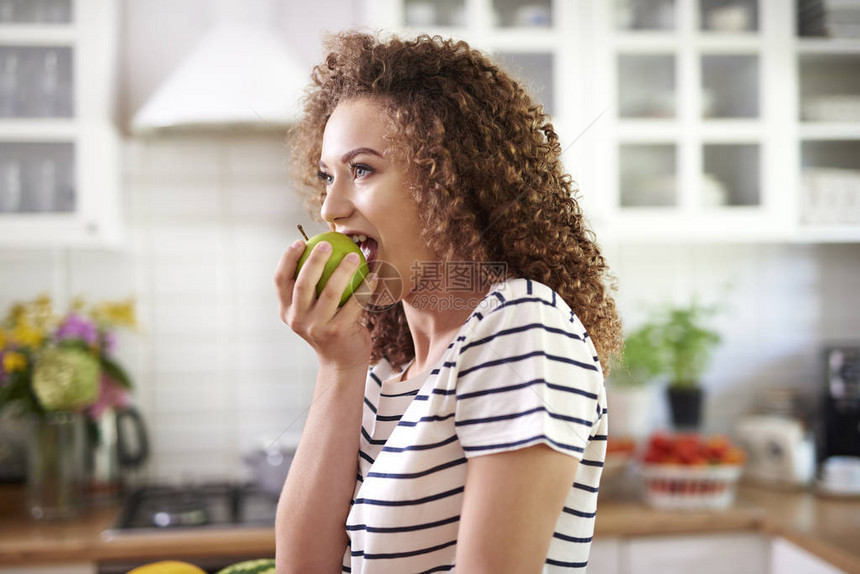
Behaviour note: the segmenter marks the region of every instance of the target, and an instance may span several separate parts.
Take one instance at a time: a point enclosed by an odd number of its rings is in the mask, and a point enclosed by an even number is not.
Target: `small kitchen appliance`
[[[821,402],[818,438],[819,444],[819,461],[836,456],[860,456],[860,346],[829,347],[825,351],[825,385]]]
[[[748,455],[747,463],[744,471],[747,478],[760,483],[781,487],[802,487],[808,485],[813,480],[815,471],[815,447],[812,435],[801,420],[783,415],[771,414],[756,414],[743,417],[736,426],[736,437]]]

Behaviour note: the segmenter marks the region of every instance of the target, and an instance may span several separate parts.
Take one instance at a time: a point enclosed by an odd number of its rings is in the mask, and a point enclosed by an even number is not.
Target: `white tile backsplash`
[[[121,252],[83,251],[0,251],[0,306],[46,291],[62,302],[80,291],[96,298],[137,297],[141,332],[121,334],[118,358],[131,372],[137,386],[134,399],[145,415],[154,442],[150,476],[172,480],[246,476],[240,454],[280,436],[287,442],[296,442],[310,401],[317,366],[312,349],[280,321],[272,278],[283,251],[298,237],[297,222],[312,235],[322,229],[303,208],[286,181],[286,146],[277,136],[127,140],[124,154],[127,248]],[[725,337],[703,382],[708,391],[706,425],[712,430],[730,430],[731,421],[752,406],[756,392],[773,385],[791,385],[813,390],[821,383],[821,346],[828,341],[860,341],[860,245],[622,245],[608,245],[603,250],[619,282],[618,305],[629,329],[640,322],[653,304],[688,301],[694,294],[707,303],[722,300],[727,310],[714,321]],[[656,387],[655,425],[665,422],[667,415],[660,388]]]

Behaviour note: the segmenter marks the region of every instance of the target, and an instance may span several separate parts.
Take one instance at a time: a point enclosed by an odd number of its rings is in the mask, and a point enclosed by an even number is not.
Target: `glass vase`
[[[81,508],[81,492],[83,473],[84,422],[81,414],[70,412],[56,412],[33,418],[28,457],[28,505],[31,516],[38,520],[52,520],[69,518],[77,515]]]

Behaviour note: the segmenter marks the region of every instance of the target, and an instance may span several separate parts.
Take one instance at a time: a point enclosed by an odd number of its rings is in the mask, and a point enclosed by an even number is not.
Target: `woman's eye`
[[[332,176],[322,171],[318,171],[317,176],[318,179],[326,185],[330,185],[331,184],[333,179]]]
[[[354,178],[361,178],[365,177],[370,174],[373,170],[367,166],[362,164],[355,164],[351,166]]]

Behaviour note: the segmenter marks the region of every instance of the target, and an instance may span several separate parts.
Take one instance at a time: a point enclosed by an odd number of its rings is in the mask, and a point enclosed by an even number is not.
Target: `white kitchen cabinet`
[[[837,568],[782,538],[775,538],[772,544],[771,553],[770,574],[782,574],[788,572],[795,574],[840,574],[844,571]]]
[[[593,72],[606,113],[606,121],[587,188],[611,190],[597,211],[609,234],[621,238],[736,240],[770,240],[790,237],[796,216],[796,176],[785,173],[785,165],[795,165],[792,64],[794,16],[791,3],[784,0],[737,0],[729,3],[700,0],[591,2],[597,57]]]
[[[112,121],[113,105],[113,72],[117,26],[117,3],[113,0],[30,0],[26,2],[3,0],[0,4],[0,247],[108,245],[118,242],[120,228],[119,201],[120,194],[118,136]]]
[[[656,240],[860,242],[860,44],[860,40],[799,37],[796,0],[380,0],[368,4],[368,24],[408,36],[422,31],[461,38],[494,54],[536,90],[536,95],[552,114],[564,147],[572,144],[564,160],[584,191],[583,204],[601,240]]]
[[[587,574],[623,574],[620,563],[623,548],[625,543],[619,537],[614,537],[602,538],[598,537],[592,541],[587,568]]]
[[[709,534],[682,536],[666,536],[633,538],[626,543],[621,559],[621,572],[625,574],[688,574],[692,572],[699,574],[761,574],[768,571],[769,555],[769,540],[760,534],[750,533]]]

